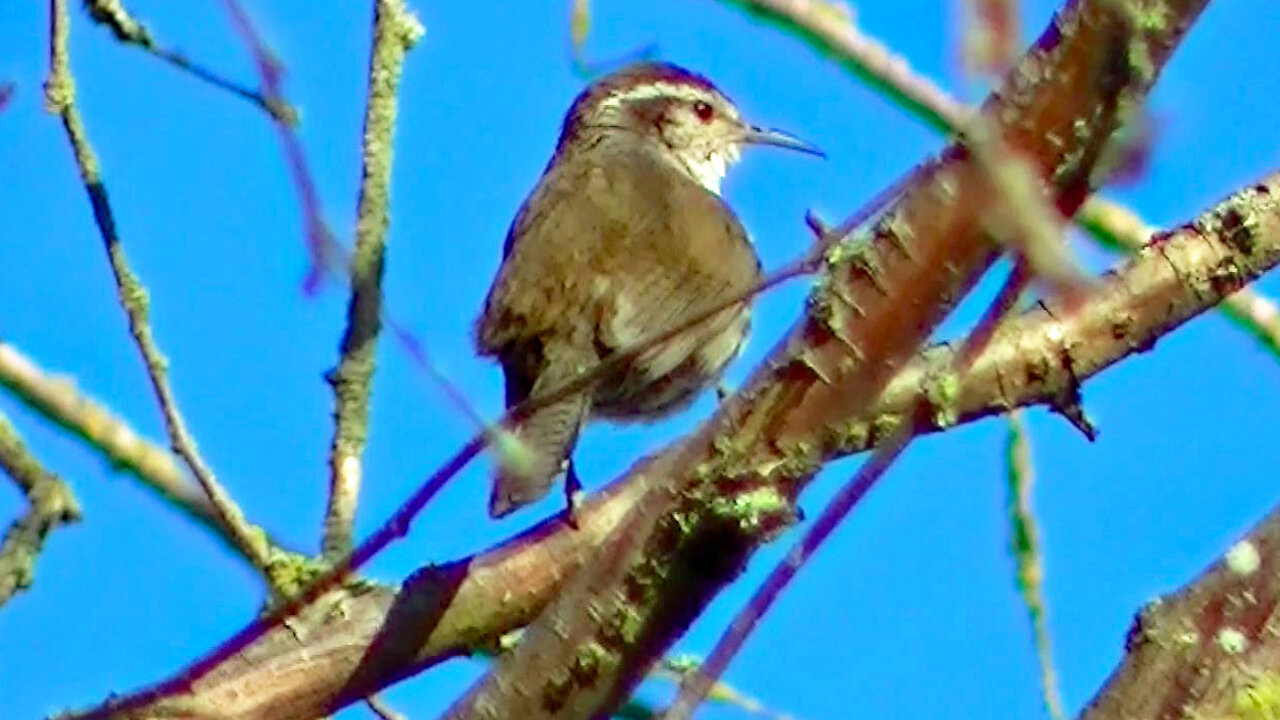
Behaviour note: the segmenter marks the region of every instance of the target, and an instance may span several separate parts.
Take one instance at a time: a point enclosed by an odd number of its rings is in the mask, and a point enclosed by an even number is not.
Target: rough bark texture
[[[555,596],[564,581],[617,524],[647,486],[643,464],[589,500],[582,510],[576,532],[553,520],[484,553],[441,566],[423,568],[398,590],[377,586],[344,599],[340,612],[327,613],[299,639],[290,628],[280,627],[195,682],[188,693],[168,701],[170,707],[214,709],[234,718],[316,717],[405,676],[530,622]],[[1051,302],[1005,324],[958,383],[952,408],[961,422],[988,416],[1014,406],[1056,402],[1072,393],[1078,384],[1119,360],[1150,349],[1158,337],[1212,307],[1234,289],[1280,263],[1280,173],[1244,189],[1185,226],[1157,235],[1143,252],[1106,276],[1075,313],[1064,312]],[[950,349],[942,345],[925,352],[892,381],[866,421],[851,420],[840,434],[841,452],[855,453],[867,449],[896,425],[903,409],[914,405],[929,377],[949,363]],[[141,716],[163,716],[157,704],[140,711]]]
[[[502,659],[447,715],[452,718],[588,718],[603,715],[622,701],[657,654],[670,644],[721,588],[735,578],[752,552],[792,520],[792,500],[820,465],[839,449],[837,427],[868,410],[886,383],[997,256],[998,250],[986,231],[986,214],[1002,200],[962,145],[953,145],[929,166],[877,224],[866,247],[840,247],[810,302],[809,312],[735,398],[698,432],[666,451],[640,472],[661,479],[529,630],[519,648]],[[1094,168],[1106,141],[1142,101],[1172,49],[1202,7],[1202,2],[1132,3],[1088,0],[1069,4],[983,106],[979,123],[1045,180],[1049,199],[1065,215],[1072,215],[1095,185]]]
[[[156,699],[130,716],[317,717],[415,671],[528,622],[560,594],[517,651],[496,666],[493,678],[456,709],[461,716],[586,717],[602,712],[626,693],[637,674],[738,570],[752,550],[792,519],[790,501],[821,462],[870,445],[895,423],[892,413],[924,395],[936,401],[938,421],[999,411],[1008,405],[1068,398],[1080,379],[1135,351],[1275,263],[1279,251],[1273,180],[1241,195],[1232,216],[1216,213],[1153,247],[1092,293],[1081,311],[1055,318],[1037,310],[1005,328],[958,384],[936,378],[939,350],[910,365],[905,361],[999,251],[983,231],[982,211],[997,199],[957,145],[927,169],[879,224],[867,248],[840,246],[803,322],[777,349],[743,392],[700,432],[639,466],[584,507],[577,532],[550,522],[485,554],[421,571],[398,591],[371,587],[288,628],[280,628],[191,682],[182,694]],[[1138,103],[1203,2],[1131,3],[1101,0],[1068,6],[982,111],[1007,144],[1040,171],[1059,210],[1072,212],[1092,188],[1092,163],[1113,131]],[[877,405],[878,392],[898,369],[904,369]],[[592,566],[566,583],[589,557]]]
[[[1276,607],[1280,597],[1280,507],[1275,509],[1192,584],[1151,603],[1137,615],[1128,634],[1125,659],[1080,717],[1084,720],[1215,718],[1241,720],[1264,720],[1280,716],[1280,625]]]

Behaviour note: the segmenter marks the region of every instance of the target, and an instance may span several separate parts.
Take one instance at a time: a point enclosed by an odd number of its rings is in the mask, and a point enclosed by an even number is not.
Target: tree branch
[[[31,454],[6,417],[0,414],[0,469],[11,477],[26,497],[29,507],[28,511],[12,523],[0,543],[0,607],[15,594],[29,587],[33,579],[35,561],[43,547],[44,540],[50,531],[57,527],[80,520],[80,508],[69,488],[60,478],[44,468]]]
[[[50,0],[50,69],[45,85],[46,105],[62,122],[103,241],[116,285],[120,304],[126,315],[133,340],[142,360],[161,410],[173,449],[184,462],[209,498],[223,530],[240,551],[275,589],[270,545],[261,529],[248,523],[240,510],[204,462],[186,428],[167,378],[167,363],[154,340],[148,319],[148,301],[146,292],[126,260],[97,160],[74,101],[75,89],[69,65],[68,40],[70,30],[66,0]]]
[[[380,0],[375,4],[362,151],[362,179],[358,201],[355,246],[350,261],[351,295],[339,362],[327,377],[333,389],[335,427],[329,456],[330,486],[322,540],[323,556],[332,562],[351,552],[352,528],[361,480],[361,456],[367,436],[368,406],[374,368],[375,343],[381,326],[381,292],[389,202],[394,123],[397,111],[397,92],[404,54],[422,34],[422,28],[400,0]]]
[[[83,441],[90,449],[98,453],[114,467],[131,474],[147,488],[212,531],[220,539],[227,542],[208,498],[178,465],[169,451],[139,436],[130,425],[93,398],[81,393],[70,378],[49,375],[11,345],[0,342],[0,384],[31,409]],[[237,552],[239,548],[228,542],[228,547]]]
[[[1139,250],[1146,244],[1154,232],[1137,214],[1121,206],[1091,199],[1086,204],[1079,219],[1080,224],[1102,243],[1122,252],[1130,254]],[[1244,287],[1223,300],[1218,309],[1238,327],[1252,336],[1275,358],[1280,359],[1280,310],[1273,300],[1252,288]]]
[[[149,715],[161,704],[173,703],[239,718],[311,718],[327,713],[447,658],[463,654],[531,621],[620,522],[642,494],[663,479],[648,472],[654,462],[648,459],[585,501],[576,531],[553,518],[485,552],[419,570],[398,589],[371,586],[349,598],[300,642],[289,628],[276,627],[249,648],[188,682],[185,690],[140,704],[135,694],[78,717],[106,717],[114,706],[131,705],[138,716]],[[1077,311],[1066,314],[1051,300],[1003,325],[965,373],[957,377],[952,409],[959,424],[1003,413],[1010,408],[1055,403],[1111,364],[1151,349],[1158,338],[1213,307],[1234,290],[1280,263],[1280,172],[1243,189],[1185,225],[1157,235],[1153,243],[1106,275],[1085,295]],[[894,432],[905,409],[916,406],[936,371],[951,364],[952,348],[942,344],[924,352],[894,378],[871,410],[832,426],[832,446],[837,454],[861,453]],[[921,432],[947,430],[936,422]],[[1244,236],[1228,228],[1248,227]]]
[[[1131,718],[1274,718],[1280,710],[1280,635],[1276,631],[1280,601],[1280,507],[1275,508],[1225,555],[1184,588],[1153,601],[1138,613],[1127,635],[1124,659],[1080,716],[1081,720],[1119,720]]]
[[[297,119],[297,112],[280,97],[269,97],[241,85],[211,70],[193,62],[182,53],[159,45],[148,28],[132,16],[119,0],[86,0],[84,4],[91,19],[108,28],[119,42],[137,47],[171,65],[212,86],[242,98],[263,110],[279,122],[293,125]]]
[[[858,29],[849,16],[833,11],[839,7],[823,0],[721,0],[800,38],[820,54],[834,57],[837,63],[865,83],[878,90],[913,116],[938,132],[955,132],[971,117],[972,109],[955,99],[927,78],[912,71],[907,61]],[[1092,196],[1076,215],[1076,223],[1103,244],[1130,250],[1144,243],[1151,232],[1133,212],[1103,197]],[[1251,289],[1245,288],[1222,304],[1221,309],[1232,321],[1254,337],[1274,355],[1280,358],[1280,314],[1274,301]]]
[[[647,494],[583,570],[571,578],[552,605],[527,629],[521,646],[498,662],[446,715],[451,718],[587,718],[605,714],[622,701],[656,656],[678,636],[720,589],[738,575],[753,552],[794,520],[792,500],[832,452],[831,428],[844,418],[868,409],[885,385],[998,254],[984,231],[984,218],[993,200],[990,186],[962,146],[951,145],[924,180],[910,188],[876,226],[868,246],[835,251],[826,286],[811,296],[808,314],[739,393],[696,433],[669,448],[645,470],[664,481]],[[1168,56],[1204,4],[1190,0],[1141,7],[1114,0],[1069,3],[980,112],[1006,146],[1018,153],[1044,179],[1059,211],[1071,216],[1093,189],[1095,164],[1111,135],[1142,101]]]

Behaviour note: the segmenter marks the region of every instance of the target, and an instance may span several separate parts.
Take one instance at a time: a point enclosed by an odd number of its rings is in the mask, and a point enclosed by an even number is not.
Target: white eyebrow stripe
[[[636,85],[620,92],[609,94],[600,104],[600,108],[615,108],[625,103],[661,97],[672,97],[691,102],[701,100],[716,101],[715,94],[703,88],[685,84],[677,84],[661,81]]]

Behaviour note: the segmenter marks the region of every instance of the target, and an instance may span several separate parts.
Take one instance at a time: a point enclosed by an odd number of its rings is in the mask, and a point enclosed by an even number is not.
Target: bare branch
[[[405,53],[422,34],[422,28],[400,0],[380,0],[375,4],[362,151],[362,178],[359,195],[355,244],[350,263],[351,293],[339,364],[327,377],[333,388],[335,427],[329,457],[330,480],[328,502],[321,545],[324,557],[332,562],[351,552],[352,529],[361,481],[361,458],[367,435],[368,406],[375,360],[375,344],[381,326],[382,282],[389,202],[394,126],[397,110],[397,92]]]
[[[240,510],[201,458],[186,428],[167,378],[167,363],[154,340],[148,319],[148,301],[145,289],[130,268],[124,254],[105,187],[102,182],[96,157],[74,102],[74,82],[70,71],[67,44],[70,29],[66,0],[50,0],[50,69],[45,85],[46,103],[49,110],[60,117],[87,193],[97,226],[102,237],[116,285],[120,304],[127,317],[131,335],[142,359],[161,410],[172,447],[209,497],[223,530],[242,553],[265,578],[272,580],[271,548],[262,530],[249,524]]]
[[[572,578],[551,606],[527,629],[524,641],[451,708],[449,717],[587,718],[607,712],[623,699],[655,656],[679,634],[718,590],[736,576],[755,549],[792,521],[791,501],[829,454],[832,429],[842,418],[862,413],[959,297],[964,295],[996,255],[982,225],[993,193],[963,148],[950,147],[925,181],[911,187],[876,226],[871,243],[835,260],[826,287],[811,298],[809,313],[735,398],[722,405],[717,416],[652,462],[646,473],[664,478],[606,541],[589,566]],[[1060,213],[1072,215],[1093,188],[1095,161],[1129,109],[1140,105],[1162,65],[1202,6],[1199,2],[1169,2],[1140,19],[1128,4],[1086,0],[1068,5],[981,111],[1004,143],[1024,156],[1048,183]]]
[[[866,83],[879,90],[922,122],[941,132],[951,132],[959,130],[971,115],[972,109],[954,99],[930,80],[913,72],[907,62],[874,39],[861,32],[846,15],[833,11],[834,4],[821,0],[724,0],[799,37],[821,54],[834,56],[840,64]],[[1090,198],[1076,215],[1076,222],[1100,242],[1114,246],[1123,242],[1132,247],[1144,243],[1149,231],[1131,211],[1104,198],[1095,196]],[[1221,306],[1222,311],[1244,330],[1254,336],[1275,356],[1280,357],[1280,314],[1272,301],[1254,290],[1244,288],[1238,297],[1229,299]]]
[[[1135,253],[1147,243],[1155,231],[1134,212],[1121,206],[1091,198],[1082,209],[1077,218],[1078,222],[1103,244],[1126,253]],[[1250,334],[1276,358],[1280,360],[1280,311],[1274,301],[1253,288],[1246,287],[1225,298],[1218,309],[1241,329]]]
[[[0,414],[0,469],[11,477],[26,497],[29,507],[28,511],[11,524],[0,544],[0,607],[16,593],[26,589],[32,584],[35,561],[42,549],[45,538],[52,529],[80,520],[80,508],[69,488],[60,478],[44,468],[29,451],[6,417]]]
[[[583,503],[576,531],[552,519],[484,553],[421,569],[397,590],[373,586],[344,601],[342,610],[308,631],[304,644],[287,628],[276,626],[249,646],[213,654],[160,685],[103,706],[80,717],[102,718],[126,707],[143,714],[157,703],[177,702],[242,718],[310,718],[332,711],[437,662],[495,642],[498,637],[533,620],[559,592],[565,580],[580,568],[649,488],[667,479],[652,472],[656,462],[648,459]],[[1063,313],[1050,301],[1003,325],[966,373],[959,376],[951,410],[959,423],[1003,413],[1014,407],[1050,403],[1118,361],[1150,349],[1158,339],[1280,263],[1280,176],[1280,172],[1244,189],[1182,227],[1160,235],[1157,241],[1110,273],[1088,291],[1076,313]],[[917,407],[928,377],[952,363],[952,349],[940,345],[923,353],[892,380],[874,408],[831,425],[830,451],[839,455],[862,452],[894,433],[905,409]],[[1237,242],[1235,234],[1222,232],[1222,217],[1248,218],[1248,242]],[[926,423],[921,432],[935,432],[949,428]]]
[[[0,384],[30,408],[80,439],[91,449],[98,453],[114,467],[128,472],[161,497],[210,529],[220,538],[226,541],[207,496],[176,463],[171,452],[139,436],[129,425],[96,400],[79,391],[71,378],[49,375],[11,345],[0,342]]]
[[[297,112],[281,98],[267,96],[232,81],[194,62],[178,51],[159,46],[149,29],[131,15],[119,0],[85,0],[85,7],[91,19],[109,29],[119,42],[137,47],[175,67],[212,86],[242,98],[258,107],[280,122],[294,124],[297,119]]]

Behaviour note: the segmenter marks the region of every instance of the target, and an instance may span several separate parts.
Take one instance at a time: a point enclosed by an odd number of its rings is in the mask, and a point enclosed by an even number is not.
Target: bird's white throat
[[[694,157],[685,156],[680,159],[690,175],[708,190],[720,196],[721,188],[721,183],[726,173],[728,166],[737,157],[730,157],[727,153],[713,152],[706,156]]]

